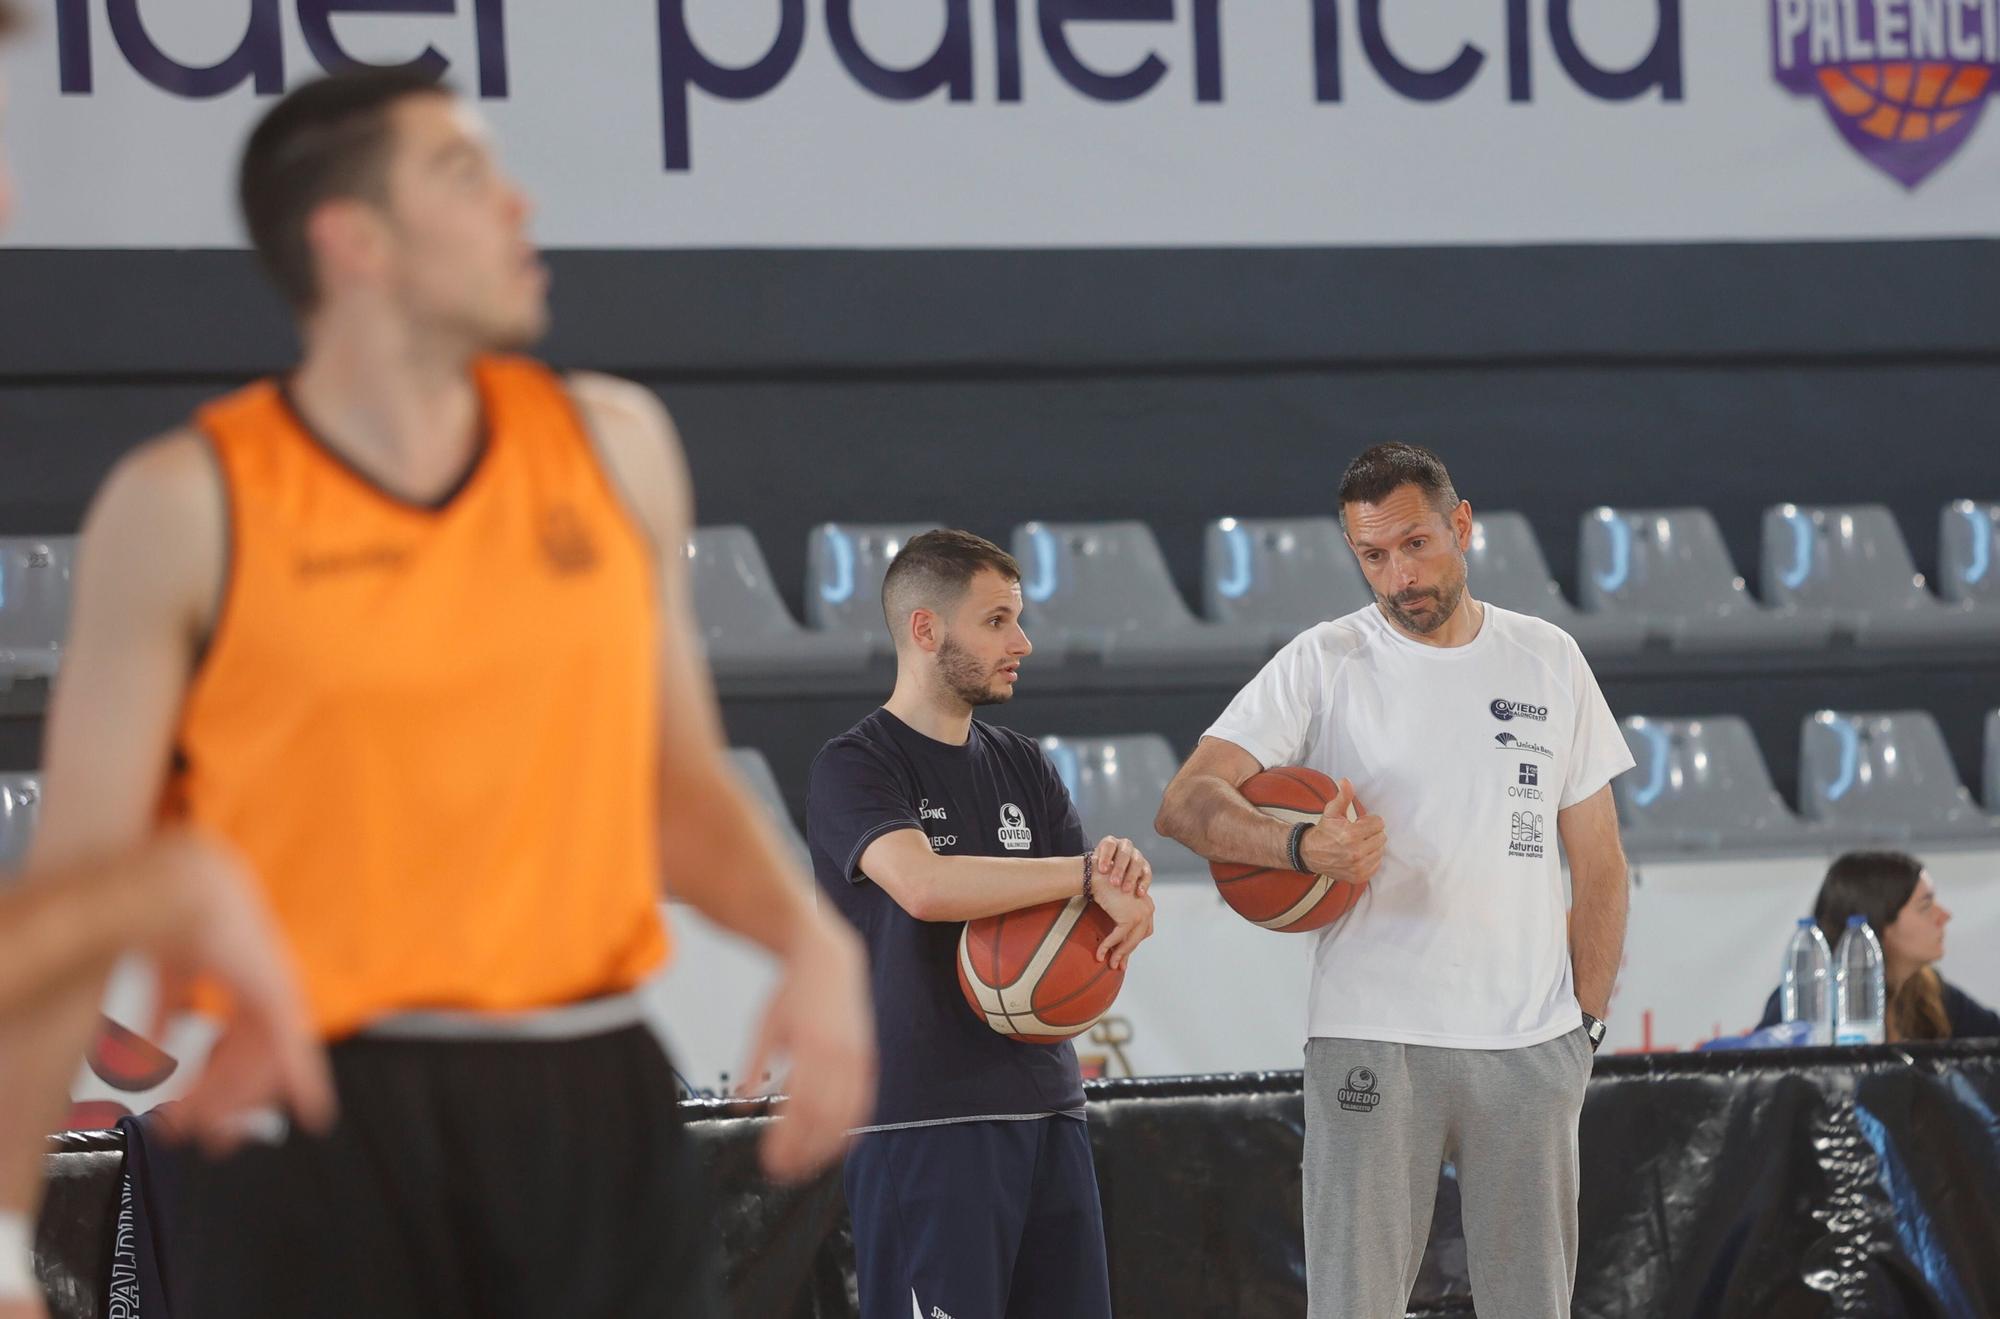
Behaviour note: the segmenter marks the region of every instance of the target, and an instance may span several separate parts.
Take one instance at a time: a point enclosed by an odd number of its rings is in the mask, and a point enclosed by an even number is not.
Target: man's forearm
[[[1573,899],[1569,919],[1569,938],[1575,994],[1583,1010],[1601,1019],[1606,1017],[1621,960],[1629,903],[1629,875],[1622,856],[1572,870]]]
[[[1082,893],[1083,864],[1080,855],[1039,858],[999,858],[975,856],[934,856],[923,862],[928,872],[914,888],[921,896],[906,906],[911,916],[929,922],[962,922],[1010,912],[1043,903],[1070,899]]]
[[[0,1211],[32,1215],[41,1198],[43,1186],[43,1156],[47,1137],[60,1128],[69,1104],[70,1089],[96,1023],[103,992],[103,976],[74,979],[42,999],[33,1013],[18,1013],[0,1023],[0,1145]]]
[[[1249,805],[1240,792],[1218,777],[1203,775],[1190,778],[1171,791],[1155,823],[1159,831],[1207,859],[1289,869],[1291,864],[1287,851],[1291,827]]]
[[[87,1049],[110,970],[120,954],[149,945],[168,923],[184,915],[169,886],[143,892],[142,864],[136,857],[89,863],[68,871],[34,874],[0,898],[0,1068],[0,1211],[30,1212],[41,1198],[43,1141],[61,1124],[80,1057]]]

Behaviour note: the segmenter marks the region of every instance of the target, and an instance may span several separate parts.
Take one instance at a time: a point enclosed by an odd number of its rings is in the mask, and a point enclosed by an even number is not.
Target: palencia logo
[[[1001,807],[1001,823],[998,833],[999,840],[1006,850],[1028,850],[1032,842],[1032,831],[1026,824],[1024,813],[1016,804],[1009,802]]]
[[[1518,718],[1541,722],[1546,722],[1549,712],[1547,707],[1499,699],[1495,699],[1490,703],[1489,710],[1496,719],[1505,722]]]
[[[2000,86],[2000,4],[1987,0],[1772,0],[1774,71],[1778,85],[1795,95],[1817,97],[1847,146],[1908,189],[1914,189],[1961,150],[1979,124],[1986,102]]]

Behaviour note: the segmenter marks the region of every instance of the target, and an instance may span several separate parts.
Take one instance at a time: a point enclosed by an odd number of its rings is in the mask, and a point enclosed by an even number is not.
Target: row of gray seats
[[[1746,722],[1735,715],[1688,719],[1628,718],[1620,724],[1638,767],[1614,782],[1614,793],[1627,846],[1638,854],[1727,850],[1803,850],[1864,844],[1982,842],[2000,846],[2000,709],[1987,717],[1985,733],[1985,811],[1959,779],[1938,725],[1926,711],[1864,713],[1821,711],[1802,722],[1800,747],[1800,816],[1785,806]],[[1110,738],[1045,738],[1042,743],[1075,797],[1089,832],[1133,837],[1162,873],[1205,872],[1205,865],[1178,845],[1155,835],[1151,824],[1166,786],[1179,765],[1173,750],[1161,736],[1142,735]]]
[[[1614,782],[1614,793],[1628,846],[1636,852],[1778,849],[1872,843],[2000,840],[2000,715],[2000,708],[1988,714],[1985,731],[1984,811],[1959,779],[1937,723],[1926,711],[1863,713],[1822,711],[1803,721],[1800,746],[1800,815],[1792,813],[1778,793],[1748,725],[1738,716],[1668,719],[1634,716],[1620,724],[1638,767]],[[1092,837],[1115,835],[1135,839],[1160,874],[1204,874],[1201,859],[1153,831],[1153,818],[1180,760],[1165,737],[1145,734],[1113,737],[1044,737],[1041,744],[1069,789]],[[30,840],[40,797],[39,782],[32,774],[0,774],[0,870],[18,861]],[[802,865],[808,852],[770,766],[756,749],[735,749],[731,761]]]
[[[1690,653],[1814,648],[1836,643],[1865,647],[2000,643],[2000,576],[1993,563],[2000,504],[1958,501],[1941,513],[1942,598],[1929,590],[1890,511],[1879,505],[1771,508],[1764,519],[1761,604],[1737,572],[1713,516],[1703,509],[1593,510],[1582,522],[1579,610],[1557,588],[1531,524],[1517,512],[1482,513],[1475,521],[1467,569],[1474,593],[1501,606],[1554,620],[1594,654],[1631,653],[1651,646]],[[1153,532],[1141,522],[1029,523],[1014,530],[1010,547],[1023,566],[1026,621],[1046,662],[1081,662],[1132,667],[1249,664],[1313,623],[1366,606],[1372,597],[1335,518],[1271,520],[1219,519],[1204,532],[1203,617],[1182,601]],[[689,544],[696,606],[711,657],[719,670],[777,675],[858,669],[893,649],[879,613],[879,585],[892,557],[928,524],[862,525],[828,523],[810,534],[804,627],[786,611],[755,538],[743,526],[702,529]]]
[[[2000,709],[1985,721],[1984,810],[1960,781],[1937,723],[1928,712],[1817,712],[1801,724],[1799,766],[1801,815],[1781,799],[1747,722],[1736,716],[1670,719],[1635,716],[1620,724],[1638,767],[1613,783],[1626,845],[1636,854],[1754,850],[1780,852],[1862,845],[1969,842],[2000,846]],[[1161,876],[1204,876],[1207,864],[1179,844],[1154,833],[1153,818],[1181,759],[1164,736],[1141,734],[1105,737],[1043,737],[1041,744],[1070,790],[1091,838],[1112,835],[1134,838]],[[735,753],[755,763],[745,777],[762,786],[771,809],[797,839],[767,765],[755,751]]]
[[[1779,796],[1746,721],[1736,716],[1672,719],[1631,717],[1621,725],[1638,767],[1615,781],[1614,791],[1628,842],[1643,849],[1784,848],[1798,845],[1967,841],[2000,843],[2000,709],[1986,719],[1983,774],[1986,810],[1960,780],[1937,722],[1927,711],[1843,712],[1825,710],[1802,721],[1799,746],[1799,814],[1794,814]]]
[[[1837,641],[1864,647],[2000,642],[2000,572],[1994,563],[2000,504],[1957,501],[1940,513],[1941,597],[1930,592],[1889,509],[1879,505],[1771,508],[1765,513],[1760,561],[1762,604],[1751,597],[1710,514],[1699,508],[1591,511],[1581,521],[1579,609],[1562,596],[1530,523],[1519,513],[1485,513],[1476,518],[1467,568],[1474,593],[1503,607],[1549,618],[1595,654],[1629,653],[1650,646],[1689,652],[1808,649]],[[1023,565],[1026,614],[1045,664],[1064,660],[1127,667],[1246,666],[1309,625],[1366,606],[1372,597],[1335,518],[1219,519],[1204,531],[1203,618],[1183,602],[1152,531],[1141,522],[1029,523],[1014,530],[1011,548]],[[686,546],[697,613],[710,660],[723,674],[783,679],[858,670],[892,651],[878,605],[880,581],[896,551],[928,524],[858,525],[827,523],[809,536],[805,627],[786,609],[755,536],[741,525],[699,529]],[[54,672],[67,628],[74,539],[0,538],[0,677],[46,677]]]

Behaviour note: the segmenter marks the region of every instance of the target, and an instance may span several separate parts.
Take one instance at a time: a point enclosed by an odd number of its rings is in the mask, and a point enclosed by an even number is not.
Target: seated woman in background
[[[1887,1005],[1885,1027],[1888,1041],[2000,1036],[2000,1016],[1942,979],[1932,965],[1944,956],[1944,932],[1951,915],[1937,900],[1931,880],[1917,859],[1898,852],[1850,852],[1836,859],[1828,869],[1815,905],[1814,918],[1834,950],[1851,914],[1861,914],[1874,929],[1883,948]],[[1771,994],[1758,1029],[1779,1023],[1780,995]]]

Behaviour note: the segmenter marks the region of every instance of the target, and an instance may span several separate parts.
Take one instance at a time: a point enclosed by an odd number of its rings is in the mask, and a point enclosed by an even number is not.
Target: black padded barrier
[[[1610,1057],[1598,1060],[1582,1118],[1581,1255],[1575,1309],[1578,1319],[1976,1319],[2000,1311],[2000,1042],[1967,1041],[1854,1049]],[[1300,1200],[1301,1074],[1279,1073],[1091,1082],[1086,1088],[1107,1228],[1116,1313],[1148,1319],[1285,1319],[1305,1313]],[[710,1171],[725,1275],[736,1313],[793,1319],[845,1319],[853,1314],[851,1252],[837,1171],[800,1187],[774,1188],[756,1173],[756,1140],[765,1118],[740,1106],[705,1102],[688,1107]],[[54,1319],[101,1319],[106,1303],[122,1162],[115,1134],[57,1137],[39,1243],[41,1272],[55,1294]],[[1412,1314],[1429,1317],[1473,1314],[1453,1183],[1447,1177]]]

